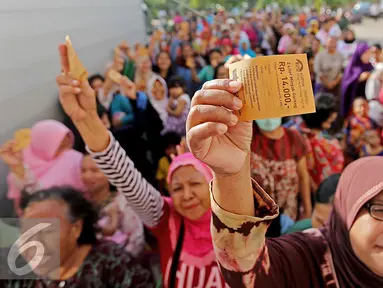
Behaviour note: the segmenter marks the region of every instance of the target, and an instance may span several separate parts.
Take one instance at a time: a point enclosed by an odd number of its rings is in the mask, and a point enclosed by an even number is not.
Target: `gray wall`
[[[123,38],[133,44],[138,41],[143,41],[145,36],[144,18],[140,6],[142,0],[0,0],[0,144],[11,137],[15,129],[29,127],[38,120],[50,118],[60,119],[62,116],[59,109],[57,97],[57,88],[55,84],[55,77],[60,71],[57,45],[63,41],[66,34],[70,34],[74,46],[84,64],[90,73],[103,72],[107,63],[112,57],[113,49]],[[0,162],[0,199],[3,199],[6,192],[5,178],[7,171],[5,166]],[[0,200],[0,216],[8,213],[9,203]]]

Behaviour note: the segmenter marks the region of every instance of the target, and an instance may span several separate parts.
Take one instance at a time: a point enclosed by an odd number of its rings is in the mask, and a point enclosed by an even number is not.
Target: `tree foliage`
[[[329,6],[334,8],[343,6],[348,4],[352,2],[352,0],[312,0],[314,1],[306,0],[178,0],[183,2],[190,7],[196,9],[204,9],[211,8],[213,4],[219,4],[229,10],[235,7],[242,8],[244,3],[247,3],[249,8],[255,8],[259,9],[264,7],[269,4],[277,3],[281,6],[296,6],[301,7],[305,5],[313,5],[318,8],[325,4]],[[145,0],[149,7],[153,9],[157,9],[174,10],[178,5],[171,0]]]

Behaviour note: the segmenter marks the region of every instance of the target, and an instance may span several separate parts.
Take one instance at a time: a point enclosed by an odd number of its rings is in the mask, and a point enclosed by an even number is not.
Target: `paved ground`
[[[368,18],[364,18],[362,24],[358,24],[353,26],[354,30],[355,30],[357,39],[360,39],[365,40],[373,44],[378,42],[382,44],[383,44],[383,18],[382,18],[377,21]]]

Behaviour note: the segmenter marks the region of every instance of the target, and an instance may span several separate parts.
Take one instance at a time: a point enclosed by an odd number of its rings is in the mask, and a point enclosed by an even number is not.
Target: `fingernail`
[[[235,107],[235,108],[239,109],[242,108],[242,102],[239,98],[235,97],[234,96],[233,103]]]
[[[74,90],[75,93],[77,94],[81,92],[81,89],[78,87],[77,86]]]
[[[79,81],[77,80],[73,80],[72,83],[72,85],[76,86],[79,85]]]
[[[232,81],[229,83],[229,87],[232,88],[240,88],[241,87],[241,83],[237,81]]]
[[[235,125],[238,121],[238,117],[236,115],[232,114],[231,117],[230,122],[231,120],[231,124]]]
[[[225,133],[227,130],[227,126],[225,124],[219,123],[217,125],[217,131],[220,133]]]

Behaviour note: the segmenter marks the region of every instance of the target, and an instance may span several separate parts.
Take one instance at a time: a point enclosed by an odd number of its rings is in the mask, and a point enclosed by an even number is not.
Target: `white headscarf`
[[[168,99],[168,88],[166,83],[164,79],[158,75],[157,74],[153,74],[151,78],[149,79],[147,88],[147,92],[148,98],[153,107],[157,112],[164,125],[167,121],[168,115],[167,111]],[[154,85],[157,80],[164,86],[165,90],[165,95],[163,99],[161,100],[156,100],[152,93],[152,89]]]

